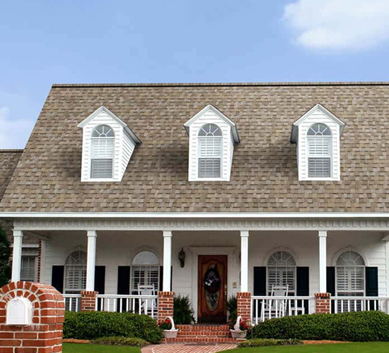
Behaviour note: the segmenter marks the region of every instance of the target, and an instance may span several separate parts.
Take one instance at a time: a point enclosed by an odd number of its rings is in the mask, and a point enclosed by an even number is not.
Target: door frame
[[[238,249],[237,247],[195,247],[191,246],[193,247],[188,247],[193,255],[192,268],[192,306],[194,311],[194,315],[197,321],[198,319],[198,255],[227,255],[227,298],[232,295],[237,293],[240,286],[240,269]],[[237,284],[237,288],[233,288],[233,284],[235,281]]]

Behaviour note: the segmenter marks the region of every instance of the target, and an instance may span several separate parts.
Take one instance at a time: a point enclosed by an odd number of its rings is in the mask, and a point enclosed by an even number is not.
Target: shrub
[[[193,311],[190,304],[189,297],[187,296],[179,296],[181,295],[174,297],[174,312],[173,316],[175,325],[176,324],[191,324],[195,322],[195,319],[193,315]]]
[[[64,338],[68,338],[92,340],[105,337],[112,337],[119,336],[136,338],[140,338],[152,343],[157,343],[161,341],[162,337],[162,333],[155,320],[145,315],[141,315],[129,313],[103,312],[66,312],[64,326]]]
[[[301,345],[304,343],[299,340],[293,339],[252,339],[240,343],[238,344],[238,348],[254,347],[271,346],[277,346],[296,345]]]
[[[92,341],[92,343],[102,345],[126,346],[134,346],[142,348],[143,347],[148,343],[144,340],[139,338],[121,337],[103,337]]]
[[[165,321],[164,321],[160,323],[159,324],[160,329],[165,330],[171,330],[172,328],[172,323],[170,319],[168,318],[166,318]]]
[[[236,322],[237,318],[237,297],[235,296],[230,296],[227,301],[228,320],[228,322],[232,322],[233,324],[233,326]]]
[[[253,338],[295,339],[304,340],[329,340],[352,341],[389,341],[389,315],[375,310],[370,312],[362,312],[335,314],[319,314],[295,316],[269,320],[254,327],[252,334]]]

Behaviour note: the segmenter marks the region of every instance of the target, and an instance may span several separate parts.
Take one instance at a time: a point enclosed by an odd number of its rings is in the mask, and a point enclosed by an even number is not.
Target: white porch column
[[[97,232],[95,231],[87,231],[87,263],[86,286],[86,290],[89,291],[94,291],[95,289],[95,274],[96,254],[96,250]]]
[[[170,231],[163,231],[163,286],[162,291],[165,292],[170,292],[171,290],[171,272],[172,244],[172,232]]]
[[[13,247],[12,268],[12,274],[11,281],[14,282],[20,281],[21,270],[22,248],[22,244],[23,232],[18,230],[14,230],[13,233]]]
[[[240,292],[248,292],[248,251],[249,235],[249,231],[242,231],[240,232],[241,240],[241,288]]]
[[[326,270],[327,265],[326,263],[327,253],[326,249],[327,245],[326,243],[327,237],[327,231],[320,231],[318,232],[319,240],[319,292],[322,293],[326,293],[327,291],[327,273],[326,275],[327,269]]]

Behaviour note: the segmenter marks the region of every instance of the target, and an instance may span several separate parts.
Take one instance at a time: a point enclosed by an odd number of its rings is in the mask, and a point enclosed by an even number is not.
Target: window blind
[[[113,167],[114,145],[114,138],[99,138],[92,138],[91,159],[91,178],[113,178]]]
[[[29,281],[33,282],[36,281],[36,261],[37,257],[29,256],[22,256],[21,267],[21,276],[20,274],[21,281]]]
[[[268,270],[268,287],[269,293],[273,287],[276,286],[288,286],[288,291],[293,292],[295,289],[295,268],[277,267],[269,267]]]
[[[360,296],[364,294],[365,280],[365,267],[337,267],[337,290],[339,295],[355,295],[360,292]]]
[[[313,137],[308,137],[308,177],[312,178],[323,177],[331,177],[331,137],[317,136]]]
[[[132,269],[132,291],[137,293],[138,289],[138,285],[153,285],[155,290],[158,290],[159,282],[159,266],[133,266]]]
[[[218,137],[199,137],[199,169],[198,173],[200,178],[220,178],[221,168],[222,142],[222,138]]]

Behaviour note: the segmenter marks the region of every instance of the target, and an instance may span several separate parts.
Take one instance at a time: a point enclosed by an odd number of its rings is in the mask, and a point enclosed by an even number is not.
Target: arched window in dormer
[[[316,123],[311,125],[307,132],[308,160],[308,178],[330,178],[332,174],[332,133],[330,129],[327,125],[320,123]]]
[[[91,140],[91,178],[96,179],[106,179],[113,178],[113,170],[114,148],[114,131],[110,126],[106,125],[99,125],[93,129]]]
[[[198,136],[199,141],[198,166],[198,178],[220,178],[221,176],[222,145],[222,132],[220,128],[215,124],[206,124],[200,128]]]

